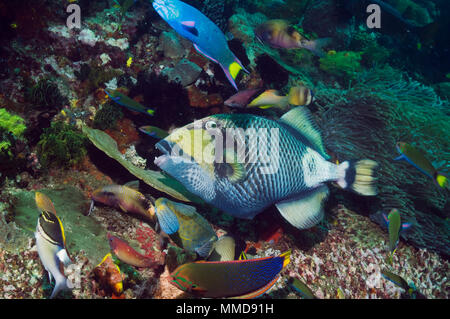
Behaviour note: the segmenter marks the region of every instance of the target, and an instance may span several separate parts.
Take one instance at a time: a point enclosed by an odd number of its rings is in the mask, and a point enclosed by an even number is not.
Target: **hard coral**
[[[47,167],[52,166],[68,167],[81,161],[87,153],[86,146],[87,139],[83,134],[79,133],[71,126],[61,122],[53,122],[50,128],[45,129],[44,132],[41,136],[37,146],[39,158],[42,164]]]

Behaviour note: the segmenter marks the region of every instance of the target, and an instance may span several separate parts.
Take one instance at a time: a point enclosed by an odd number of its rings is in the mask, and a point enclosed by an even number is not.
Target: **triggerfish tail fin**
[[[346,161],[338,166],[338,175],[340,176],[337,181],[338,185],[345,189],[350,189],[357,193],[361,195],[368,196],[374,196],[377,194],[376,185],[376,177],[374,177],[374,172],[378,165],[375,161],[367,159],[356,161]]]

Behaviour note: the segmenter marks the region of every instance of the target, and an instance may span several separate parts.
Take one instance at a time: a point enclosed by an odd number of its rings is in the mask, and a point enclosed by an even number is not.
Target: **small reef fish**
[[[60,220],[56,215],[56,212],[52,202],[47,196],[39,192],[36,192],[35,197],[36,204],[41,212],[37,223],[35,235],[38,254],[43,265],[49,276],[50,283],[54,277],[55,281],[55,286],[50,297],[50,298],[54,298],[60,291],[65,290],[73,289],[73,285],[69,279],[64,276],[63,271],[63,265],[65,266],[71,263],[66,247],[65,236],[63,226]]]
[[[120,269],[117,264],[114,263],[111,253],[108,253],[102,260],[94,269],[94,273],[97,278],[102,286],[105,286],[112,290],[114,296],[117,298],[121,296],[123,292],[123,277],[121,273]]]
[[[206,202],[238,218],[251,219],[274,203],[284,218],[295,227],[302,229],[310,228],[320,222],[323,216],[323,204],[328,195],[328,189],[326,183],[336,181],[339,186],[365,196],[376,196],[374,171],[378,164],[373,160],[345,161],[338,165],[329,161],[319,132],[308,109],[297,107],[286,113],[278,121],[249,114],[217,114],[199,120],[176,130],[166,138],[157,143],[156,148],[164,154],[155,159],[154,163],[185,186],[190,192],[200,197]],[[257,140],[264,131],[267,136],[267,145],[259,145],[268,148],[265,154],[238,157],[240,152],[246,154],[247,140]],[[223,139],[233,139],[233,149],[225,148]],[[216,155],[206,158],[209,154],[223,154],[222,158],[215,159]]]
[[[400,213],[397,209],[392,209],[387,216],[383,212],[383,217],[388,228],[389,236],[389,252],[390,250],[389,262],[392,263],[392,258],[396,250],[399,240],[399,236],[401,231],[409,228],[413,224],[409,223],[403,223],[402,225]]]
[[[157,268],[160,264],[152,258],[143,255],[138,252],[134,249],[125,241],[119,238],[108,233],[107,236],[109,243],[111,249],[114,253],[121,261],[125,263],[136,267],[145,268]]]
[[[169,134],[169,133],[157,127],[153,126],[141,126],[138,130],[150,136],[155,138],[162,139],[166,138]]]
[[[268,90],[264,92],[257,97],[246,106],[250,108],[253,107],[258,107],[264,109],[275,107],[284,110],[290,105],[294,105],[298,106],[305,105],[309,105],[313,100],[314,95],[311,90],[303,86],[291,87],[288,96],[281,96],[277,90]]]
[[[132,57],[129,57],[126,63],[126,64],[128,68],[132,66],[131,65],[133,61]]]
[[[303,48],[308,50],[319,56],[324,56],[325,54],[322,48],[326,46],[331,42],[329,38],[325,38],[313,40],[309,40],[304,37],[284,20],[278,19],[269,20],[257,27],[255,33],[257,39],[263,43],[266,43],[275,48],[281,48],[290,49]]]
[[[154,115],[154,110],[147,108],[138,102],[132,99],[120,92],[116,90],[110,92],[106,90],[105,91],[105,92],[114,102],[131,110],[149,115]]]
[[[255,298],[260,296],[266,292],[276,283],[279,278],[279,274],[284,267],[290,262],[290,250],[278,256],[245,260],[217,262],[203,261],[189,263],[179,266],[171,275],[173,285],[182,290],[189,293],[200,297],[211,298],[225,298],[229,297],[244,298]]]
[[[406,161],[415,167],[420,171],[434,180],[435,183],[440,187],[445,188],[449,188],[448,177],[441,173],[437,171],[431,162],[425,157],[424,153],[420,151],[416,148],[407,143],[403,142],[398,142],[396,145],[397,150],[401,155],[394,160],[404,160]]]
[[[171,235],[177,233],[181,241],[181,245],[186,251],[193,252],[197,252],[199,256],[205,258],[209,256],[217,239],[217,235],[211,225],[196,211],[195,207],[171,201],[165,198],[160,198],[155,201],[155,210],[159,225],[162,231],[168,235]]]
[[[198,52],[207,58],[221,66],[227,78],[234,88],[238,90],[235,80],[240,71],[243,70],[248,73],[240,61],[229,48],[227,41],[225,36],[218,26],[197,9],[181,1],[175,0],[155,0],[152,5],[159,15],[179,34],[183,37],[191,41]]]
[[[307,285],[302,281],[297,278],[293,277],[290,277],[288,281],[289,285],[296,291],[305,299],[317,299],[317,298]]]
[[[91,196],[92,202],[99,202],[106,205],[121,209],[124,213],[132,213],[137,214],[151,221],[154,221],[154,208],[150,201],[146,199],[144,195],[138,191],[125,185],[109,185],[94,191]],[[92,211],[93,205],[92,203],[90,212]]]
[[[225,101],[224,100],[224,105],[234,108],[245,108],[254,98],[258,96],[265,91],[264,90],[263,88],[257,88],[255,89],[250,89],[242,90],[232,96]]]
[[[408,298],[415,299],[426,299],[426,296],[425,296],[419,292],[413,282],[408,283],[407,281],[400,276],[389,271],[385,269],[384,268],[381,272],[382,277],[390,281],[399,287],[403,289],[404,289],[407,294]]]
[[[234,238],[230,236],[222,236],[214,243],[214,248],[211,254],[208,259],[210,261],[231,261],[235,259],[235,254],[236,244]]]

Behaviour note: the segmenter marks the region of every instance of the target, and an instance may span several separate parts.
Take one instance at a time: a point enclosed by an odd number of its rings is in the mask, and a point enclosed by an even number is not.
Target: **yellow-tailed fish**
[[[275,19],[264,22],[256,28],[255,33],[257,39],[263,43],[266,43],[275,48],[280,48],[291,49],[304,48],[314,53],[319,56],[324,56],[325,54],[322,48],[326,46],[331,42],[329,38],[325,38],[313,40],[308,40],[292,27],[288,24],[287,20]]]
[[[317,299],[317,298],[307,285],[302,281],[297,278],[294,277],[290,277],[288,282],[292,288],[300,294],[303,298],[308,299]]]
[[[337,298],[340,299],[346,299],[345,295],[341,288],[339,286],[337,289]]]
[[[294,105],[298,106],[303,105],[309,105],[313,100],[314,95],[311,90],[303,86],[291,87],[289,94],[286,96],[281,96],[278,91],[274,90],[268,90],[264,92],[258,96],[247,105],[248,108],[254,107],[258,107],[262,109],[265,109],[273,107],[279,108],[283,110],[287,108],[290,105]]]
[[[112,100],[120,105],[125,107],[131,110],[149,115],[154,115],[155,111],[144,106],[138,102],[132,99],[120,92],[116,90],[112,91],[109,91],[105,90],[105,92],[111,99]]]
[[[65,236],[63,226],[60,220],[57,216],[52,202],[47,196],[39,192],[36,192],[35,199],[37,205],[41,213],[38,219],[35,235],[38,254],[45,269],[48,273],[50,282],[52,282],[52,278],[55,279],[55,286],[51,295],[50,298],[54,298],[61,290],[73,289],[73,285],[70,280],[65,277],[63,273],[63,266],[70,264],[71,261],[66,249],[65,240]]]
[[[240,260],[220,262],[201,261],[182,265],[175,270],[171,275],[173,285],[180,289],[196,296],[208,298],[225,298],[229,297],[242,298],[255,298],[260,296],[269,290],[277,281],[283,268],[290,262],[290,250],[276,257],[269,257],[245,260]]]
[[[160,198],[155,201],[155,210],[159,225],[162,231],[168,235],[177,234],[181,241],[181,245],[186,251],[193,252],[197,252],[201,257],[205,258],[209,256],[217,239],[217,235],[211,225],[196,211],[195,207],[171,201],[165,198]]]
[[[154,208],[150,201],[146,199],[144,195],[135,189],[124,185],[109,185],[94,191],[91,196],[92,202],[90,211],[92,211],[94,201],[95,202],[99,202],[106,205],[121,209],[124,212],[137,214],[151,221],[154,221]]]
[[[181,1],[175,0],[153,0],[153,6],[159,15],[179,34],[193,43],[195,49],[201,54],[212,61],[219,64],[222,68],[227,78],[236,90],[238,90],[235,80],[241,69],[249,73],[238,59],[229,48],[227,41],[225,36],[218,26],[201,12],[195,8]]]
[[[445,188],[449,188],[448,177],[442,173],[437,171],[437,170],[429,160],[425,156],[425,152],[421,151],[407,143],[403,142],[398,142],[396,146],[397,150],[401,155],[394,160],[404,160],[406,161],[415,167],[420,171],[431,178],[439,187]]]

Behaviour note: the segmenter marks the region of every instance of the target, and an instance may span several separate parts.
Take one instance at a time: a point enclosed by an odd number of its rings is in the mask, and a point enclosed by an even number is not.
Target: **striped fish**
[[[54,298],[60,291],[74,288],[73,285],[63,274],[63,265],[65,266],[71,263],[71,261],[66,249],[66,245],[64,229],[60,219],[56,215],[56,211],[50,199],[45,195],[39,192],[36,192],[35,197],[36,204],[41,212],[37,223],[35,235],[38,254],[43,265],[49,276],[50,283],[54,277],[55,281],[55,286],[50,297],[50,298]]]
[[[279,279],[281,270],[289,264],[290,260],[290,250],[276,257],[268,257],[255,259],[218,262],[203,261],[185,264],[177,268],[171,275],[173,285],[182,290],[200,297],[213,298],[255,298],[260,296],[269,290]]]

